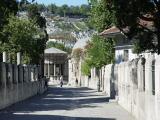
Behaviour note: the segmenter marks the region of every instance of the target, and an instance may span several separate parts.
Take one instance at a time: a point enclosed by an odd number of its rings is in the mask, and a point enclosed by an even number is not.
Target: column
[[[46,71],[47,68],[45,62],[44,65],[44,76],[46,76],[47,70]]]
[[[56,76],[56,64],[54,62],[54,76]]]
[[[5,88],[6,86],[7,78],[6,74],[7,76],[6,71],[7,73],[6,68],[6,64],[4,63],[0,63],[1,65],[1,70],[2,70],[0,74],[1,80],[1,87]]]
[[[50,64],[48,62],[48,79],[50,76]]]
[[[17,65],[21,64],[21,53],[19,51],[17,54]]]
[[[62,64],[59,64],[59,71],[60,77],[62,74],[62,70],[61,72],[62,68],[61,70],[62,67]]]
[[[7,62],[7,53],[5,52],[3,52],[3,62]]]

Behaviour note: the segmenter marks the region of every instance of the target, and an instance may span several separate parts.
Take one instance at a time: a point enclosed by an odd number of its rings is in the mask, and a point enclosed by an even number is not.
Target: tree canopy
[[[23,0],[20,2],[13,0],[7,1],[9,0],[3,0],[5,1],[0,1],[0,14],[2,17],[0,20],[0,53],[4,52],[2,51],[7,51],[7,53],[9,53],[10,62],[15,62],[16,58],[16,54],[17,52],[21,52],[23,57],[23,63],[38,64],[40,64],[40,62],[43,58],[44,51],[47,39],[49,38],[45,29],[46,25],[46,19],[41,16],[39,11],[36,5],[28,2],[27,0]],[[18,10],[18,6],[19,4],[19,8],[24,5],[28,5],[29,3],[30,7],[27,9],[29,14],[29,18],[28,19],[24,19],[20,17],[16,16],[16,14]]]
[[[106,9],[106,0],[89,0],[90,6],[91,6],[91,10],[89,18],[89,25],[99,32],[101,32],[106,28],[111,27],[111,26],[116,24],[115,13],[115,11],[114,10],[110,10]]]
[[[15,61],[17,52],[21,52],[26,59],[27,57],[27,62],[25,58],[24,62],[25,60],[25,63],[34,63],[38,64],[38,59],[40,59],[40,54],[44,53],[43,52],[43,50],[42,46],[44,45],[44,41],[42,36],[45,36],[40,30],[38,27],[38,25],[36,25],[34,21],[23,19],[19,19],[19,18],[14,16],[10,16],[8,19],[8,24],[5,25],[1,33],[4,39],[5,38],[3,42],[1,45],[0,49],[1,51],[5,51],[9,53],[12,60]]]
[[[16,0],[1,0],[0,3],[0,18],[1,16],[0,21],[0,31],[2,29],[3,25],[7,24],[7,18],[8,18],[10,14],[16,14],[18,10],[18,2],[17,4]]]
[[[48,11],[46,12],[50,12],[50,13],[62,16],[76,17],[74,16],[81,17],[87,17],[89,15],[90,7],[89,5],[84,4],[80,6],[69,6],[65,4],[61,6],[58,6],[54,4],[45,5],[43,4],[34,3],[35,6],[36,4],[36,6],[38,10],[38,11],[43,12]],[[26,0],[21,0],[19,6],[20,11],[29,11],[27,10],[31,8],[29,7],[33,5],[31,4]]]
[[[84,60],[82,64],[82,69],[83,67],[82,72],[87,75],[88,75],[91,68],[95,67],[95,68],[99,69],[103,66],[107,64],[109,64],[114,62],[114,52],[113,45],[114,47],[114,42],[111,38],[110,40],[106,39],[103,37],[96,35],[94,35],[91,40],[85,48],[86,49],[83,54]]]
[[[159,55],[160,53],[160,1],[158,0],[111,0],[106,0],[106,9],[115,11],[115,15],[117,22],[117,27],[120,28],[129,39],[131,39],[135,38],[137,40],[136,43],[137,52],[142,52],[146,50],[149,50],[153,52],[158,52]],[[124,27],[128,27],[129,31],[128,33],[125,33],[122,28],[126,28]]]

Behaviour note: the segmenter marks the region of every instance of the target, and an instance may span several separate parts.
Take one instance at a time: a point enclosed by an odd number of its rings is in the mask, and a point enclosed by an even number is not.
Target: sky
[[[70,6],[73,5],[75,6],[84,4],[88,4],[88,0],[35,0],[36,2],[41,3],[47,5],[52,3],[57,5],[60,6],[64,4],[66,4]]]

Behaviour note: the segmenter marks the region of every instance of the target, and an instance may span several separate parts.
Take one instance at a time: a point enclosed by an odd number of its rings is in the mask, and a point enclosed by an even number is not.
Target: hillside
[[[56,16],[48,17],[48,16],[46,17],[47,23],[47,31],[49,35],[49,41],[53,41],[65,44],[66,46],[73,47],[77,40],[82,39],[91,35],[92,31],[88,28],[85,22],[86,20],[83,18],[73,18]]]

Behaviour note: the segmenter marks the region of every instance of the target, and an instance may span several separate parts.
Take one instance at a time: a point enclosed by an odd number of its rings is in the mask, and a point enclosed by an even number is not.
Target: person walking
[[[64,77],[60,76],[60,87],[63,87],[63,78]]]
[[[76,78],[75,84],[76,82],[76,88],[78,85],[78,79]]]

